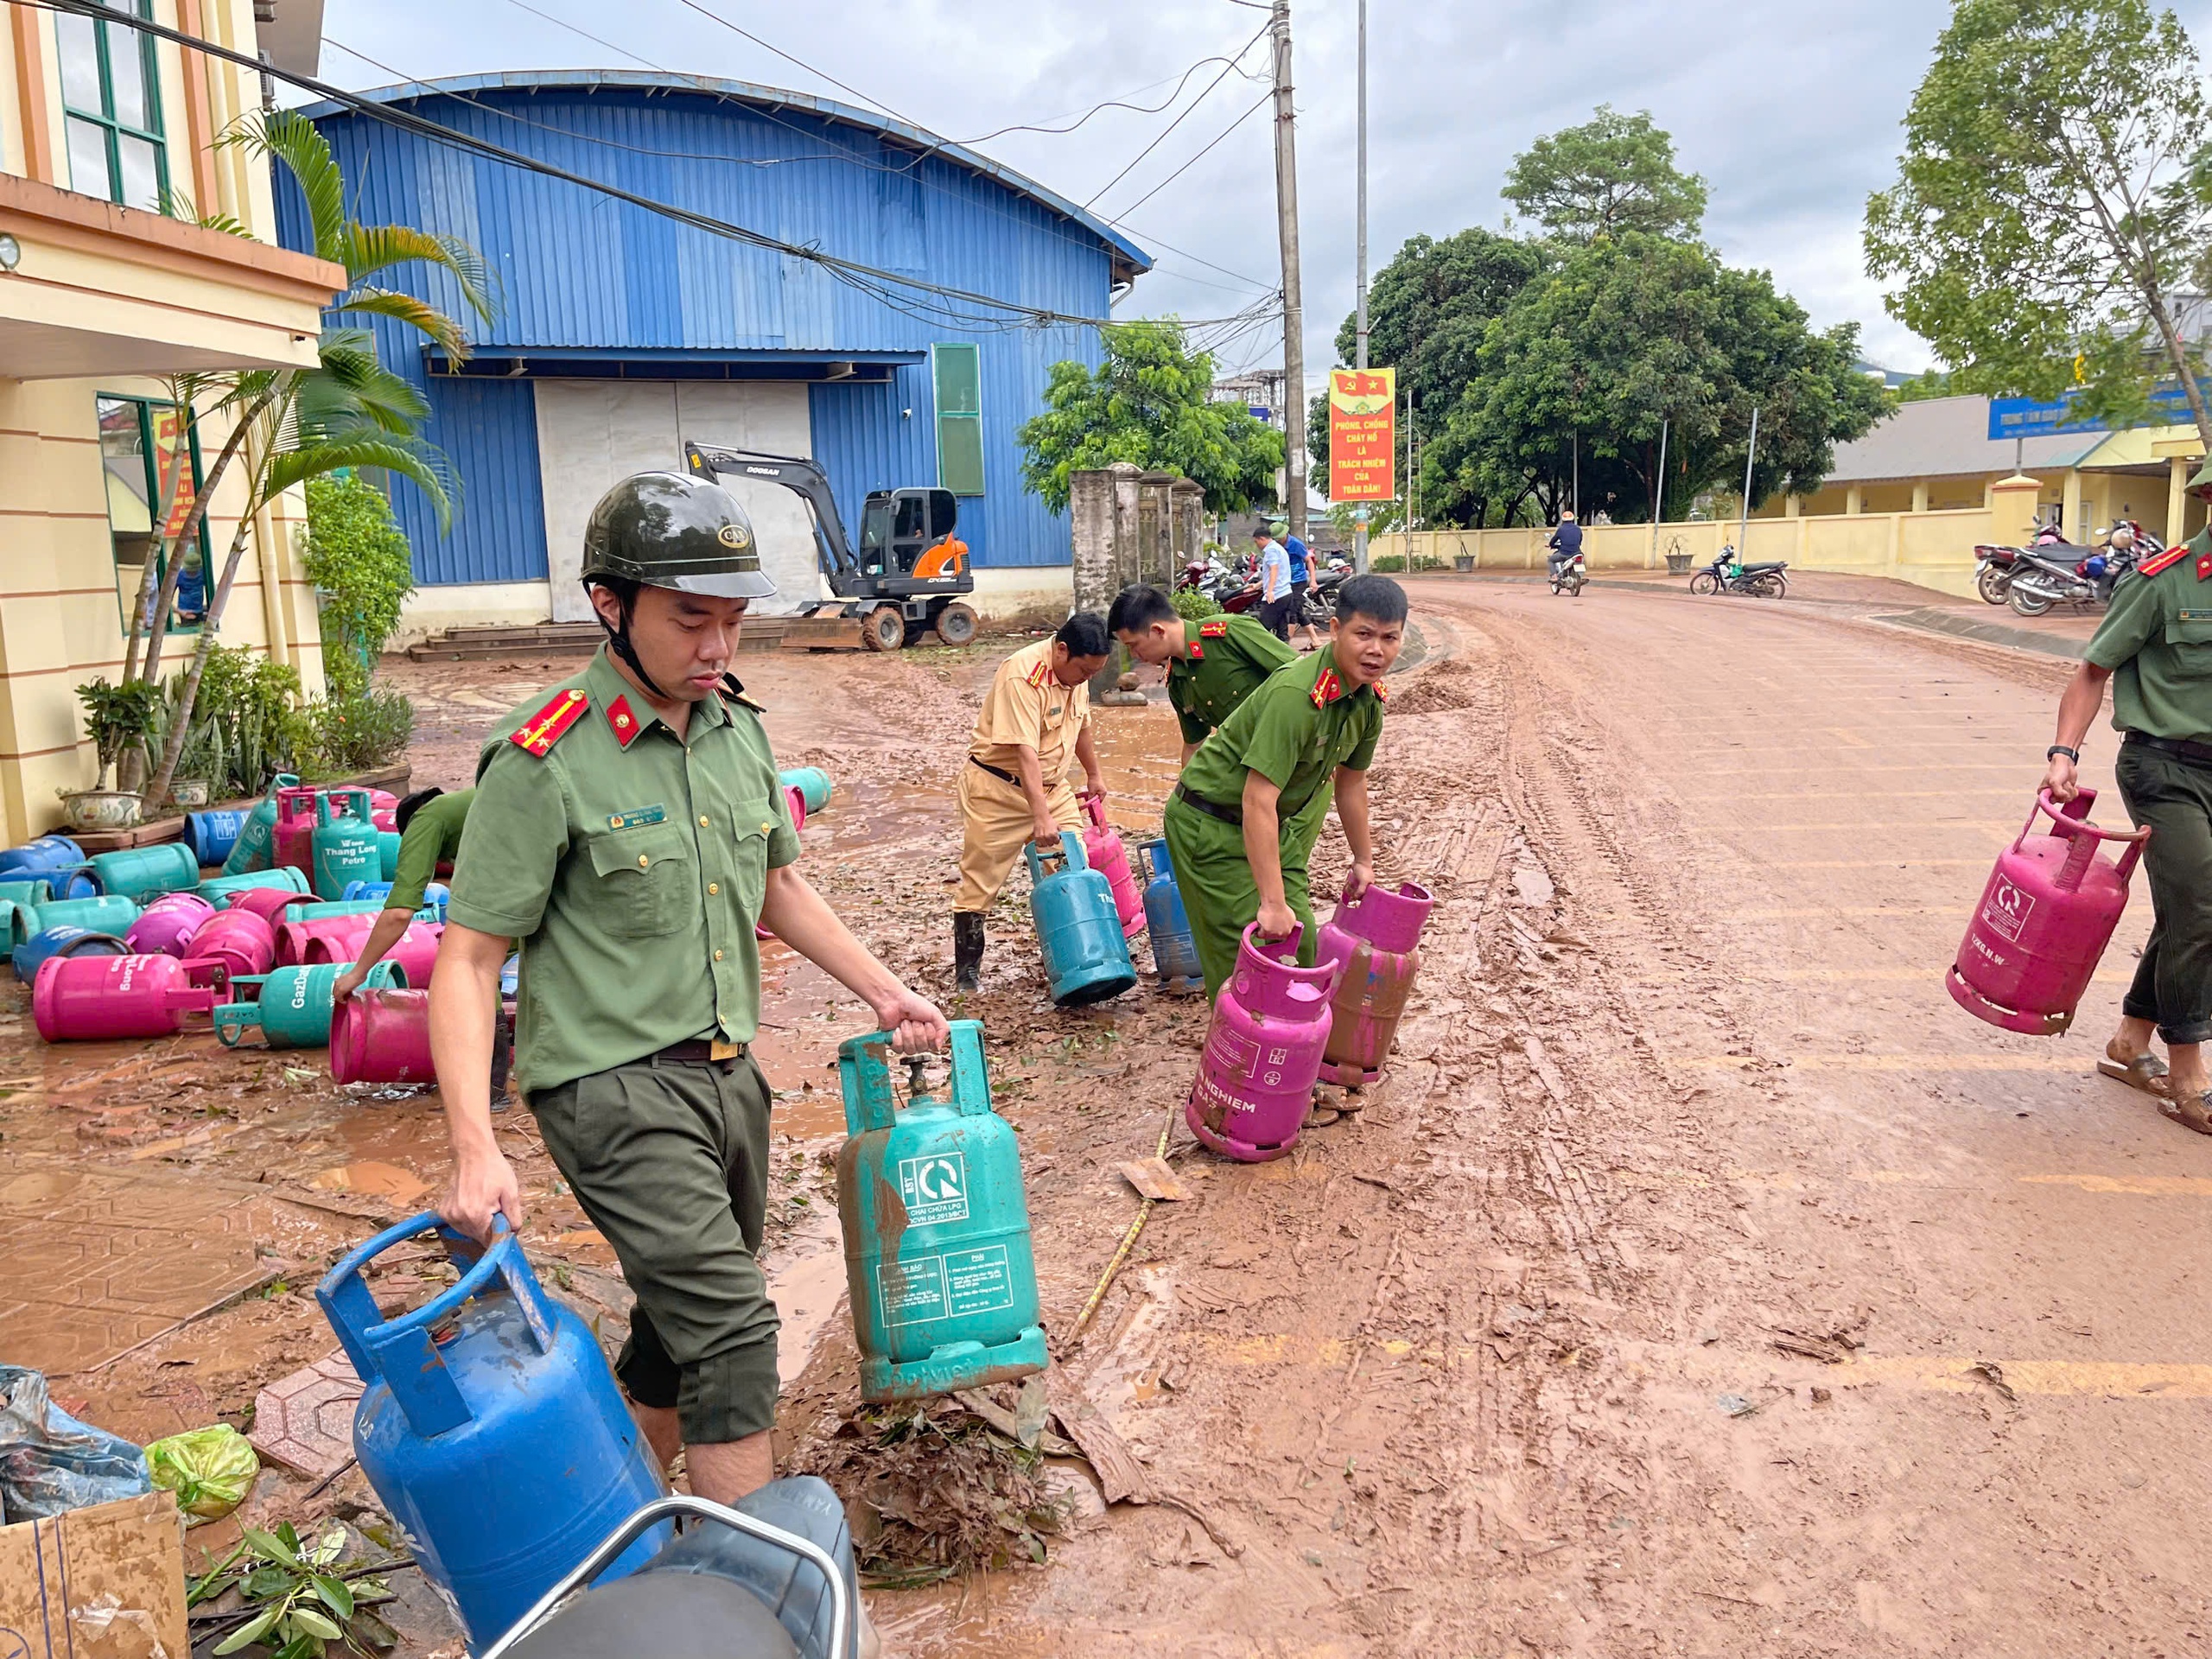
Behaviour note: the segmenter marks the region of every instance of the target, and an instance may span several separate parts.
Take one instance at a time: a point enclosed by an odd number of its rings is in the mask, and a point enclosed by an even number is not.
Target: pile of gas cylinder
[[[442,932],[445,889],[437,887],[358,997],[334,1014],[334,984],[356,957],[391,890],[399,839],[391,819],[397,800],[382,790],[306,787],[287,774],[251,810],[189,813],[181,841],[86,856],[73,840],[55,835],[0,852],[0,914],[16,977],[31,984],[35,1024],[45,1041],[153,1038],[211,1026],[225,1046],[236,1046],[253,1033],[268,1049],[329,1047],[332,1074],[339,1082],[416,1083],[429,1081],[426,992]]]
[[[1392,891],[1372,886],[1357,898],[1345,896],[1319,930],[1314,968],[1298,966],[1300,928],[1280,941],[1261,940],[1255,926],[1245,931],[1236,969],[1217,999],[1201,1065],[1186,1108],[1186,1120],[1201,1143],[1241,1162],[1281,1158],[1294,1148],[1319,1080],[1360,1091],[1379,1077],[1419,967],[1418,938],[1434,901],[1428,890],[1408,882]],[[1137,983],[1129,940],[1147,931],[1159,981],[1169,992],[1197,991],[1203,983],[1195,948],[1165,839],[1150,841],[1138,850],[1146,874],[1141,887],[1122,839],[1106,824],[1101,802],[1084,803],[1090,821],[1080,837],[1064,836],[1057,850],[1025,849],[1032,879],[1031,908],[1054,1002],[1069,1007],[1117,996]]]

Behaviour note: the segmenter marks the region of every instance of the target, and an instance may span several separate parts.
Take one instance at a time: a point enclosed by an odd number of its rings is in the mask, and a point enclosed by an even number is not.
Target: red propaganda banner
[[[1382,502],[1395,499],[1395,369],[1382,368],[1363,370],[1332,370],[1330,378],[1329,489],[1331,503]]]
[[[152,423],[157,467],[157,487],[162,499],[170,500],[169,510],[158,532],[162,541],[172,541],[181,531],[194,505],[196,492],[190,473],[188,448],[179,410],[173,408],[153,410]]]

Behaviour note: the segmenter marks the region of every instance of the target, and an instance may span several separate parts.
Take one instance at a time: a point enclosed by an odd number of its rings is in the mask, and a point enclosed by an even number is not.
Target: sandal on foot
[[[2100,1073],[2156,1097],[2164,1098],[2168,1067],[2165,1061],[2155,1055],[2147,1052],[2125,1063],[2107,1054],[2097,1062]]]
[[[2212,1136],[2212,1094],[2204,1094],[2190,1098],[2177,1099],[2161,1096],[2158,1105],[2161,1115],[2200,1135]]]

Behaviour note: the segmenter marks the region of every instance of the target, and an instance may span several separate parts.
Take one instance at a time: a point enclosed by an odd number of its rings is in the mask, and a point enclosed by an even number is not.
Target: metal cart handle
[[[831,1602],[830,1650],[836,1659],[845,1659],[849,1649],[853,1620],[850,1591],[832,1555],[810,1541],[733,1510],[693,1496],[675,1494],[654,1500],[633,1513],[547,1592],[510,1629],[479,1656],[479,1659],[501,1659],[516,1643],[544,1621],[556,1606],[597,1576],[644,1533],[664,1519],[680,1516],[711,1521],[789,1551],[817,1567],[828,1580]]]

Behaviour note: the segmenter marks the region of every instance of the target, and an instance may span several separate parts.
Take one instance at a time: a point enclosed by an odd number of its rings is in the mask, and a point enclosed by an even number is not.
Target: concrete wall
[[[1896,578],[1959,596],[1973,595],[1977,542],[2020,540],[2024,524],[1994,527],[1990,509],[1754,518],[1741,552],[1751,560],[1783,559],[1796,569]],[[1452,569],[1458,556],[1471,556],[1477,569],[1543,570],[1548,528],[1395,532],[1371,538],[1371,556],[1412,556],[1414,568]],[[1585,547],[1592,570],[1664,569],[1669,551],[1687,553],[1694,568],[1711,561],[1721,545],[1736,542],[1737,522],[1696,521],[1659,524],[1656,549],[1649,524],[1585,527]]]

